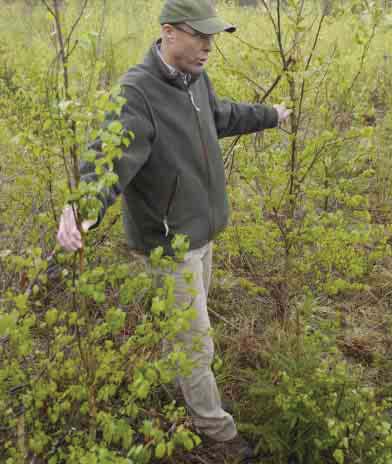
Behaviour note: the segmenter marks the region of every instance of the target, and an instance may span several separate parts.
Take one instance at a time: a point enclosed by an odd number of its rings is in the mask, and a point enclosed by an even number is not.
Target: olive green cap
[[[216,10],[210,0],[166,0],[163,7],[159,20],[161,25],[168,24],[185,23],[200,33],[209,35],[224,32],[233,32],[237,29],[234,25],[227,23],[217,16]]]

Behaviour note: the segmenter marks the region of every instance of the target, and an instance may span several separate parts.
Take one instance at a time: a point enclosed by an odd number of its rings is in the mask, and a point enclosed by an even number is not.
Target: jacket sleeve
[[[131,143],[127,146],[121,145],[122,153],[121,158],[116,158],[113,162],[113,171],[118,176],[118,180],[113,186],[104,188],[99,192],[98,197],[102,204],[98,219],[94,227],[96,227],[102,220],[106,211],[115,201],[118,195],[122,193],[148,159],[151,153],[151,149],[155,136],[155,125],[153,120],[153,116],[145,99],[142,93],[134,87],[128,86],[122,86],[121,95],[127,100],[122,108],[119,116],[111,112],[105,120],[104,127],[106,127],[112,122],[116,120],[120,121],[124,130],[132,133],[133,137]],[[96,181],[98,177],[95,171],[95,167],[94,163],[82,161],[80,166],[81,174],[81,180],[85,182],[92,182]],[[98,159],[104,155],[102,152],[102,142],[99,138],[90,144],[90,149],[95,150]]]
[[[217,97],[207,74],[205,74],[208,89],[211,108],[213,113],[216,127],[219,138],[256,132],[266,129],[276,127],[278,123],[278,113],[273,107],[261,104],[253,104],[237,103],[227,100],[222,100]]]

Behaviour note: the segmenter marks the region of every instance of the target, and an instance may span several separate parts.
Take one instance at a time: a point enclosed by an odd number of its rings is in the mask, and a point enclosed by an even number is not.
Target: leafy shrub
[[[316,333],[306,335],[299,350],[286,348],[273,353],[268,360],[269,368],[251,373],[249,389],[245,394],[252,407],[242,428],[257,438],[259,449],[274,454],[275,463],[286,463],[289,457],[295,457],[300,464],[352,463],[371,464],[388,464],[392,458],[392,427],[387,412],[390,402],[377,400],[374,388],[362,385],[360,372],[342,359],[334,349],[326,347],[325,338]]]
[[[132,271],[129,265],[113,265],[108,268],[91,267],[79,276],[63,273],[62,290],[64,294],[58,305],[53,301],[43,308],[40,302],[42,280],[37,279],[35,286],[29,297],[27,292],[17,294],[9,289],[0,305],[0,384],[1,461],[10,464],[19,462],[25,456],[53,464],[62,462],[147,463],[154,454],[158,459],[171,454],[179,444],[188,450],[201,441],[188,429],[185,411],[171,403],[162,404],[158,410],[149,399],[161,386],[172,382],[176,375],[189,375],[192,365],[178,343],[169,355],[162,357],[159,346],[163,339],[173,339],[177,333],[187,329],[195,312],[190,308],[180,308],[175,305],[174,278],[166,277],[161,286],[155,288],[153,274]],[[45,261],[39,259],[40,249],[34,251],[35,260],[8,257],[8,262],[22,271],[36,263],[39,275],[45,268]],[[151,256],[152,273],[156,267],[175,266],[175,262],[162,256],[162,250],[158,249]],[[177,239],[176,243],[185,250],[186,242]]]

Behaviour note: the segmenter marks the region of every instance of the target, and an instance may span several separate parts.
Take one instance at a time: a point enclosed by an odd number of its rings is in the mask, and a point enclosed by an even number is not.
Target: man
[[[166,0],[160,16],[161,39],[152,46],[143,63],[130,69],[121,80],[122,94],[126,100],[119,117],[124,128],[133,132],[134,138],[129,147],[123,147],[123,156],[113,164],[119,183],[101,196],[103,207],[98,223],[102,218],[103,212],[122,193],[124,226],[131,247],[147,255],[155,247],[162,246],[167,254],[172,254],[171,241],[176,233],[186,234],[189,238],[190,250],[175,273],[177,303],[184,303],[193,298],[187,293],[182,271],[188,268],[193,274],[197,296],[192,299],[192,305],[198,312],[188,332],[178,337],[189,349],[191,357],[197,364],[190,376],[178,380],[197,429],[238,463],[252,456],[252,451],[244,439],[239,436],[232,416],[223,410],[215,379],[210,367],[213,357],[213,342],[208,333],[210,325],[207,309],[207,298],[211,272],[212,240],[227,225],[228,209],[224,170],[218,138],[254,132],[276,126],[288,117],[289,111],[282,106],[269,107],[264,105],[237,104],[217,98],[204,68],[211,50],[214,35],[221,32],[235,32],[235,27],[219,18],[210,0]],[[66,208],[62,216],[58,236],[59,243],[68,250],[76,250],[82,246],[82,240],[74,219],[72,209]],[[94,177],[94,169],[85,164],[82,168],[84,181]],[[202,337],[202,350],[196,352],[190,349],[195,336]],[[86,221],[83,225],[87,230],[93,223]]]

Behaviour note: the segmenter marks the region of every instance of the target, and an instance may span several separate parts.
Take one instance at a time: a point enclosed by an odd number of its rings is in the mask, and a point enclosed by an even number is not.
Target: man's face
[[[179,24],[177,25],[171,25],[173,37],[170,47],[170,54],[173,65],[179,70],[185,73],[190,73],[194,75],[199,75],[207,62],[210,51],[211,53],[212,45],[213,35],[206,35],[199,33],[186,24]]]

